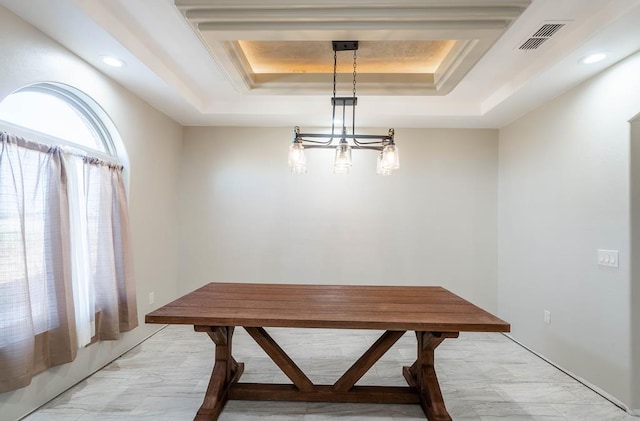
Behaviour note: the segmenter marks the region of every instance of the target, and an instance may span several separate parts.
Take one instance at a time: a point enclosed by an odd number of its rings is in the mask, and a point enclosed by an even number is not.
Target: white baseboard
[[[574,379],[601,396],[620,408],[630,415],[640,417],[640,409],[632,409],[613,396],[608,393],[597,386],[587,381],[581,377],[558,365],[544,356],[518,341],[509,334],[503,332],[503,335],[530,352],[556,368]]]

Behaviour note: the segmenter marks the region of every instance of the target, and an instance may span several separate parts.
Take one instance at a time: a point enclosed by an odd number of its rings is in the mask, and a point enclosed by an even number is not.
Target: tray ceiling
[[[421,73],[434,73],[457,42],[453,40],[431,40],[427,41],[362,41],[357,51],[357,74],[370,73],[404,74]],[[333,73],[333,52],[331,44],[325,41],[238,41],[239,49],[248,62],[251,72],[255,74],[316,73]],[[353,54],[351,51],[340,52],[337,69],[339,73],[349,73],[353,71],[351,58]]]
[[[176,0],[175,4],[205,45],[215,61],[223,67],[230,80],[239,91],[308,94],[322,92],[330,82],[333,66],[332,40],[360,40],[358,72],[363,75],[358,81],[359,93],[383,95],[445,95],[453,90],[496,41],[530,4],[530,0],[516,0],[505,2],[482,1],[468,2],[453,1],[447,2],[403,1],[394,3],[373,1],[345,3],[321,2],[257,2],[250,0],[224,1]],[[340,72],[352,74],[352,61],[348,51],[339,54]]]

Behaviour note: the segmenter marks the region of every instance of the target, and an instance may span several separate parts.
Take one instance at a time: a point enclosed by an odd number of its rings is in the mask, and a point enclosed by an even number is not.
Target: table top
[[[509,324],[443,288],[436,286],[362,286],[229,283],[210,283],[146,315],[145,323],[198,325],[207,326],[288,327],[358,329],[403,330],[442,332],[507,332],[511,329]]]

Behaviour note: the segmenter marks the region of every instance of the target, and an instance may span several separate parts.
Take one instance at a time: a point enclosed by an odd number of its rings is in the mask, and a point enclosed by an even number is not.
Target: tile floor
[[[640,420],[631,416],[579,383],[500,334],[463,334],[457,339],[447,339],[436,351],[436,367],[449,412],[455,421],[531,421],[603,421]],[[201,403],[211,371],[214,346],[206,334],[195,332],[188,326],[169,326],[103,369],[27,417],[26,421],[151,420],[156,421],[191,420]],[[380,332],[361,331],[268,329],[271,334],[316,384],[332,383],[374,342]],[[417,421],[425,419],[419,405],[379,405],[229,401],[219,421],[245,420],[282,421],[297,420],[312,421],[335,420]],[[234,356],[245,363],[245,372],[240,380],[250,382],[289,382],[281,372],[242,329],[237,329],[234,338]],[[405,385],[400,369],[402,365],[410,365],[415,358],[415,336],[407,332],[358,384]]]

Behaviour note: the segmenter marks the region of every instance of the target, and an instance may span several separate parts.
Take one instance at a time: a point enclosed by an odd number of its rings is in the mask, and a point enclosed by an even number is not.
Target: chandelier
[[[378,151],[376,173],[380,175],[391,175],[393,171],[399,168],[399,160],[398,149],[394,142],[394,129],[390,129],[386,135],[355,134],[355,108],[357,104],[356,89],[356,76],[358,41],[333,41],[334,60],[333,73],[333,95],[331,99],[332,109],[332,122],[331,133],[302,133],[297,125],[294,130],[294,139],[289,151],[288,164],[294,174],[306,173],[307,169],[304,149],[335,149],[335,156],[333,172],[337,174],[348,174],[352,165],[352,149],[358,149]],[[352,96],[342,97],[336,97],[337,61],[337,51],[353,51],[353,81]],[[340,134],[336,134],[336,107],[342,115]],[[351,106],[351,133],[348,133],[346,121],[346,108]]]

